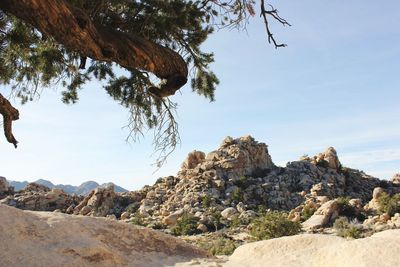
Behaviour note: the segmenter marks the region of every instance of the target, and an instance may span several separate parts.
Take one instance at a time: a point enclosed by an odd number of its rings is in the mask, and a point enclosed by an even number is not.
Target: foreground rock
[[[285,266],[334,266],[338,267],[357,266],[398,266],[400,259],[400,230],[390,230],[378,233],[368,238],[355,240],[347,240],[340,237],[316,234],[306,234],[288,237],[284,237],[265,241],[256,242],[244,245],[236,249],[234,253],[228,258],[219,260],[219,262],[202,260],[195,260],[189,263],[179,263],[175,266],[215,266],[236,267]]]
[[[57,213],[23,211],[0,204],[0,266],[141,266],[139,267],[174,265],[175,263],[187,261],[194,258],[203,258],[209,255],[205,252],[191,246],[178,239],[152,230],[101,218],[75,216]]]

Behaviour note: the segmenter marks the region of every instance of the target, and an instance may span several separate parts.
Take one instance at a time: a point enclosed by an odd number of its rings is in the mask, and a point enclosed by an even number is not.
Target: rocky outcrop
[[[342,167],[335,151],[332,147],[312,158],[306,157],[301,160],[288,163],[285,168],[274,166],[266,144],[257,142],[250,136],[235,139],[229,137],[225,138],[218,149],[207,154],[200,151],[194,151],[189,154],[177,175],[160,178],[153,186],[146,186],[142,189],[135,192],[137,198],[125,202],[130,204],[122,212],[129,211],[129,218],[124,216],[126,222],[137,213],[144,218],[147,223],[162,223],[170,227],[174,226],[178,218],[184,213],[188,213],[197,218],[199,224],[209,225],[213,219],[211,215],[216,212],[220,214],[225,210],[231,211],[236,210],[236,214],[224,212],[222,218],[229,220],[237,217],[244,218],[254,215],[260,206],[274,210],[285,210],[289,211],[301,206],[297,212],[292,214],[299,221],[302,208],[307,204],[317,209],[326,202],[341,196],[346,196],[352,199],[359,199],[362,206],[371,199],[373,189],[381,184],[380,180],[357,170]],[[240,202],[240,208],[236,207]]]
[[[205,258],[209,257],[208,253],[194,247],[174,237],[148,229],[118,222],[110,219],[75,216],[59,213],[33,212],[23,211],[0,204],[0,266],[138,266],[145,267],[170,266],[180,262],[189,261],[194,258]]]
[[[50,189],[42,185],[31,183],[22,190],[17,193],[8,196],[0,201],[0,203],[26,210],[45,211],[53,211],[57,210],[65,212],[68,207],[72,205],[76,205],[82,199],[77,196],[71,196],[67,194],[63,191],[59,189]]]
[[[311,230],[321,228],[325,226],[329,223],[331,223],[338,217],[339,213],[339,206],[337,200],[330,200],[319,207],[317,211],[307,220],[303,223],[303,228],[307,230]]]
[[[313,162],[317,165],[319,165],[330,168],[336,170],[340,169],[341,168],[341,164],[337,155],[337,154],[336,150],[332,147],[329,147],[327,150],[322,153],[319,153],[318,155],[313,158]]]
[[[116,205],[116,194],[114,191],[114,187],[115,186],[111,185],[107,187],[99,187],[94,190],[87,196],[75,207],[71,207],[69,210],[73,210],[73,214],[88,215],[104,217],[107,215],[114,214],[113,210]]]
[[[400,185],[400,173],[398,173],[394,175],[390,180],[393,184]]]
[[[0,200],[3,196],[4,197],[13,193],[13,188],[9,186],[9,185],[5,177],[1,177],[0,175]]]

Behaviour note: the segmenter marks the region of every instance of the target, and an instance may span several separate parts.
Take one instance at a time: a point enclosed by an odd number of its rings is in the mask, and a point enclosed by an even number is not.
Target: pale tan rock
[[[326,167],[337,170],[338,169],[341,167],[341,164],[338,158],[336,150],[332,147],[329,147],[328,149],[314,157],[315,164],[318,164],[322,162],[326,162],[327,166]]]
[[[197,151],[195,150],[191,152],[188,155],[181,168],[184,169],[192,169],[196,167],[199,164],[205,161],[205,153],[201,151]]]
[[[395,184],[400,184],[400,173],[395,174],[393,177],[392,177],[390,181]]]
[[[364,208],[366,210],[375,212],[379,211],[380,207],[380,205],[379,200],[381,196],[384,191],[384,189],[380,187],[375,187],[373,191],[373,198],[367,204]]]
[[[178,219],[184,214],[184,210],[182,209],[179,210],[171,214],[163,219],[163,222],[165,225],[172,226],[176,224]]]
[[[309,230],[310,230],[323,227],[330,222],[333,222],[338,216],[338,202],[335,200],[330,200],[322,205],[309,219],[302,224],[304,229]]]
[[[226,219],[231,220],[232,220],[237,213],[237,210],[236,209],[232,207],[229,207],[225,209],[221,212],[221,216]]]
[[[207,226],[201,223],[197,226],[197,229],[204,233],[207,232],[208,232],[208,230]]]
[[[204,258],[210,255],[206,252],[192,246],[172,236],[160,233],[153,230],[103,218],[76,216],[59,213],[23,211],[0,204],[0,266],[94,266],[110,267],[129,266],[152,267],[161,266],[170,266],[180,262],[189,262],[195,258]]]
[[[120,220],[125,220],[130,218],[131,214],[130,212],[124,212],[122,213],[120,218],[122,219]]]
[[[306,234],[280,238],[246,244],[236,249],[232,256],[229,257],[229,260],[220,265],[226,267],[235,267],[239,266],[244,267],[279,266],[289,267],[294,266],[334,266],[338,267],[357,266],[397,266],[400,261],[400,241],[400,230],[391,230],[375,234],[371,237],[362,239],[352,240],[347,240],[336,236],[320,235],[315,234],[311,235]]]

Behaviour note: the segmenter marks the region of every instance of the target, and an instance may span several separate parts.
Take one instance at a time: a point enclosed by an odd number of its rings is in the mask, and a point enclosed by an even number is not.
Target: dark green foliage
[[[400,212],[400,194],[395,194],[391,196],[385,192],[384,191],[378,200],[379,204],[379,210],[380,212],[390,214],[388,215],[392,216],[396,213]]]
[[[237,202],[243,201],[243,193],[241,188],[239,187],[237,187],[233,190],[232,195],[232,200],[236,201]]]
[[[339,214],[342,216],[344,216],[351,219],[356,219],[360,221],[364,221],[366,218],[367,217],[365,213],[357,211],[355,207],[354,207],[349,204],[350,198],[351,197],[338,197],[337,200],[339,208]]]
[[[199,233],[197,229],[197,221],[194,217],[193,215],[186,213],[181,217],[177,220],[177,224],[171,229],[172,234],[177,236],[184,235],[191,235]]]
[[[165,224],[158,222],[155,223],[147,226],[149,227],[156,230],[166,229],[167,227]]]
[[[318,161],[316,165],[321,167],[328,168],[329,167],[329,163],[326,161],[322,159],[323,160]]]
[[[240,245],[236,243],[235,242],[235,241],[229,238],[224,237],[220,237],[217,239],[212,241],[206,242],[202,242],[198,245],[202,248],[210,252],[211,254],[216,255],[231,255],[235,249]]]
[[[146,218],[138,212],[137,212],[133,215],[135,216],[131,216],[131,223],[135,225],[143,226],[147,226],[146,225],[144,218]]]
[[[348,218],[344,217],[340,217],[335,220],[333,227],[337,232],[339,236],[347,238],[351,238],[355,239],[363,237],[362,236],[362,229],[353,224],[349,223],[349,222]]]
[[[240,188],[245,188],[247,185],[247,180],[246,176],[242,175],[243,176],[240,176],[238,180],[234,181],[234,185],[235,185]]]
[[[217,210],[216,210],[212,212],[210,216],[211,220],[209,227],[209,229],[213,229],[213,230],[217,231],[223,227],[222,218],[221,212]]]
[[[301,217],[302,221],[306,221],[308,219],[315,213],[316,209],[309,206],[305,206],[302,211],[301,213]]]
[[[211,202],[212,200],[210,196],[208,195],[204,195],[202,199],[202,203],[203,207],[208,208],[211,206]]]
[[[295,235],[301,232],[301,224],[298,222],[293,222],[288,219],[286,213],[275,211],[265,213],[262,217],[255,220],[252,225],[250,233],[256,240],[262,240],[281,237],[286,236]]]

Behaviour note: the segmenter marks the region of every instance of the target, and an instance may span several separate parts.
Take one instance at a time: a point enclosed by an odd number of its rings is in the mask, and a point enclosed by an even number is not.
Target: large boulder
[[[395,174],[393,177],[392,177],[390,181],[394,184],[396,184],[400,185],[400,173]]]
[[[199,164],[205,161],[205,153],[203,152],[194,150],[194,151],[189,153],[185,161],[183,162],[182,167],[184,169],[192,169],[196,167]]]
[[[9,185],[5,177],[1,177],[0,175],[0,197],[4,196],[8,194],[10,189]]]
[[[73,214],[88,215],[104,217],[107,215],[111,214],[113,210],[116,203],[116,199],[117,197],[114,191],[114,186],[115,185],[111,184],[107,187],[99,187],[94,190],[79,203],[73,210]]]
[[[302,224],[304,229],[309,230],[317,229],[325,226],[329,223],[334,221],[333,220],[337,218],[339,213],[339,206],[337,200],[330,200],[322,205],[311,217]]]
[[[192,246],[172,236],[134,225],[118,222],[110,219],[68,215],[60,213],[36,212],[23,211],[0,204],[0,266],[105,266],[132,266],[151,267],[172,266],[178,262],[189,261],[194,258],[206,258],[211,256],[206,252]]]
[[[249,136],[246,136],[236,139],[229,137],[225,138],[218,150],[210,152],[206,157],[206,162],[203,167],[212,166],[218,171],[219,176],[223,176],[227,178],[236,178],[241,176],[254,175],[259,176],[266,170],[270,170],[275,167],[268,152],[268,148],[266,144],[255,141],[253,137]]]
[[[322,165],[322,166],[337,170],[338,169],[341,167],[341,164],[337,155],[337,154],[336,150],[332,147],[330,147],[323,152],[324,153],[319,153],[318,155],[314,157],[315,163],[318,165]]]
[[[220,265],[227,267],[234,267],[239,266],[243,267],[266,266],[284,266],[288,267],[295,266],[334,266],[338,267],[355,266],[398,266],[400,261],[400,230],[388,230],[390,231],[381,232],[367,238],[354,240],[348,240],[335,236],[312,234],[314,235],[306,234],[280,238],[246,244],[236,249],[226,262]]]

